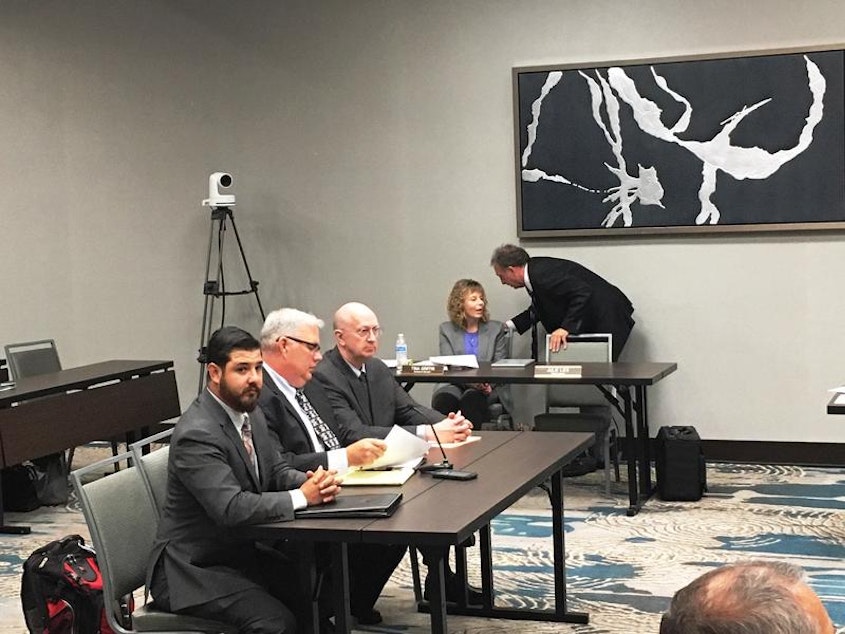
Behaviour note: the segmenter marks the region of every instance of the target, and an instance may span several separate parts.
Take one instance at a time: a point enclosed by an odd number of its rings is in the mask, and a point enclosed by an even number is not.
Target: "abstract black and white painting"
[[[513,69],[516,136],[518,227],[520,237],[604,235],[608,236],[725,231],[845,229],[845,109],[843,96],[844,50],[828,50],[707,59],[666,60],[585,68],[568,66],[519,68]]]

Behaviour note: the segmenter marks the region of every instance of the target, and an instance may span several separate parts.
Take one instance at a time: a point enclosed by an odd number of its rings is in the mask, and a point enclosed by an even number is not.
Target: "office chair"
[[[55,341],[50,339],[6,345],[4,348],[11,376],[10,378],[16,381],[20,379],[49,373],[60,372],[62,368]],[[71,447],[68,451],[67,461],[68,471],[71,467],[75,448]],[[113,456],[118,454],[117,441],[110,440]],[[98,443],[91,443],[92,447]],[[115,469],[119,468],[115,462]]]
[[[133,460],[141,475],[148,493],[152,501],[157,518],[160,518],[166,495],[169,446],[162,447],[145,454],[144,450],[155,443],[167,442],[174,431],[171,428],[141,440],[131,445]]]
[[[616,430],[613,424],[612,408],[596,386],[588,385],[571,385],[549,384],[546,388],[546,412],[534,417],[534,430],[541,431],[593,432],[596,436],[596,446],[601,448],[605,466],[604,476],[606,493],[610,495],[610,471],[612,463],[616,481],[620,481]],[[554,353],[549,351],[547,335],[546,342],[546,362],[552,364],[576,364],[580,362],[612,362],[612,336],[608,334],[584,334],[568,336],[567,348]]]
[[[220,622],[166,612],[157,608],[154,602],[139,606],[126,618],[120,614],[120,603],[122,598],[145,585],[148,561],[152,551],[157,529],[158,519],[152,499],[137,467],[132,466],[83,485],[83,480],[91,473],[102,474],[105,469],[120,461],[129,460],[132,453],[127,452],[71,472],[71,479],[89,529],[103,581],[103,595],[108,623],[116,634],[133,634],[140,632],[235,634],[236,628]]]

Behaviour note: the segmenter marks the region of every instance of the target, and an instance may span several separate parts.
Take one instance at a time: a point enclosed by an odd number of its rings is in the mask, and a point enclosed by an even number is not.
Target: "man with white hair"
[[[268,314],[260,335],[264,380],[258,404],[267,420],[269,431],[277,437],[282,447],[282,455],[287,463],[305,472],[329,467],[342,473],[350,466],[363,466],[369,464],[384,453],[386,446],[383,440],[389,430],[382,427],[349,426],[338,422],[324,389],[317,381],[312,381],[312,372],[321,358],[319,334],[324,322],[311,314],[291,308],[282,308]],[[376,544],[348,544],[350,584],[350,611],[361,625],[372,625],[381,622],[381,616],[374,606],[385,584],[404,555],[405,546]]]

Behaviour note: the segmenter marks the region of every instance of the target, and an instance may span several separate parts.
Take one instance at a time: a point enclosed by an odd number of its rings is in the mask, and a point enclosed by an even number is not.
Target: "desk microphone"
[[[430,472],[432,477],[436,478],[458,480],[469,480],[477,478],[477,473],[472,472],[455,470],[453,464],[448,460],[433,423],[426,423],[430,427],[433,433],[442,457],[441,461],[437,463],[422,465],[417,467],[417,471],[426,472]],[[415,411],[423,412],[420,408],[414,406]]]

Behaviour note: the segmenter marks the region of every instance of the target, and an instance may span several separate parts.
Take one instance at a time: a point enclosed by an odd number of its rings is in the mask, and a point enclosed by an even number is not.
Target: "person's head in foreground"
[[[751,561],[724,566],[704,574],[676,593],[661,623],[660,634],[834,634],[833,624],[819,598],[807,584],[804,573],[799,567],[783,562]]]

